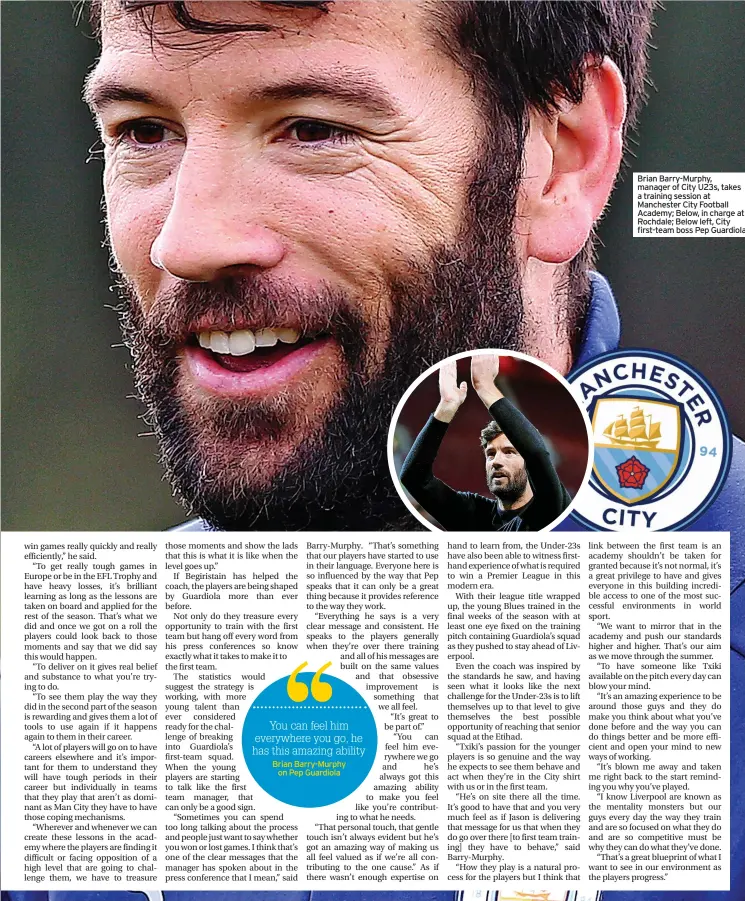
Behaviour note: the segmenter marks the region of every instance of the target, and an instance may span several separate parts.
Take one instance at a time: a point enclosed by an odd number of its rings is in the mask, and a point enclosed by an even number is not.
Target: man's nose
[[[162,227],[151,247],[150,257],[153,264],[176,278],[191,282],[208,282],[252,270],[273,268],[284,258],[285,248],[282,238],[261,220],[259,196],[266,193],[258,190],[258,185],[247,183],[224,156],[205,150],[191,152],[186,150],[176,178],[172,203]]]

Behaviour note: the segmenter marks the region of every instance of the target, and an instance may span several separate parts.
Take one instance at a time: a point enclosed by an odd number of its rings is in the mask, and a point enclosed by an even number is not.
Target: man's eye
[[[352,133],[338,126],[315,120],[301,120],[293,123],[289,128],[289,133],[293,139],[300,143],[342,143],[352,139]]]
[[[117,142],[124,141],[136,147],[151,147],[181,139],[174,131],[161,123],[149,120],[137,120],[124,123],[117,128],[116,133]]]

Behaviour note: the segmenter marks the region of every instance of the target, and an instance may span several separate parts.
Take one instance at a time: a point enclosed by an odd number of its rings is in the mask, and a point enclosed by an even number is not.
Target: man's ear
[[[517,230],[526,258],[533,257],[543,262],[558,264],[568,262],[581,250],[610,195],[621,161],[623,146],[623,127],[626,111],[625,85],[617,66],[606,57],[599,66],[588,64],[583,100],[577,104],[562,103],[559,112],[552,116],[532,115],[526,144],[521,196],[518,206]]]

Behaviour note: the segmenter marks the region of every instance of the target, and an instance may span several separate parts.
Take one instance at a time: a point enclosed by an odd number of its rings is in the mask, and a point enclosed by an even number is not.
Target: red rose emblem
[[[646,478],[650,471],[645,465],[634,456],[616,466],[620,487],[627,488],[641,489],[644,485]]]

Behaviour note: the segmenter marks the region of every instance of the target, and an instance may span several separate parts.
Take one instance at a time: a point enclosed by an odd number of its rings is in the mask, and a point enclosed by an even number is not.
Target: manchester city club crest
[[[723,486],[730,464],[732,441],[729,426],[720,400],[708,382],[688,364],[667,354],[648,350],[625,350],[601,356],[568,377],[576,397],[585,408],[593,426],[593,468],[589,483],[579,493],[573,516],[590,529],[610,531],[637,529],[656,531],[681,529],[693,521],[712,503]]]

